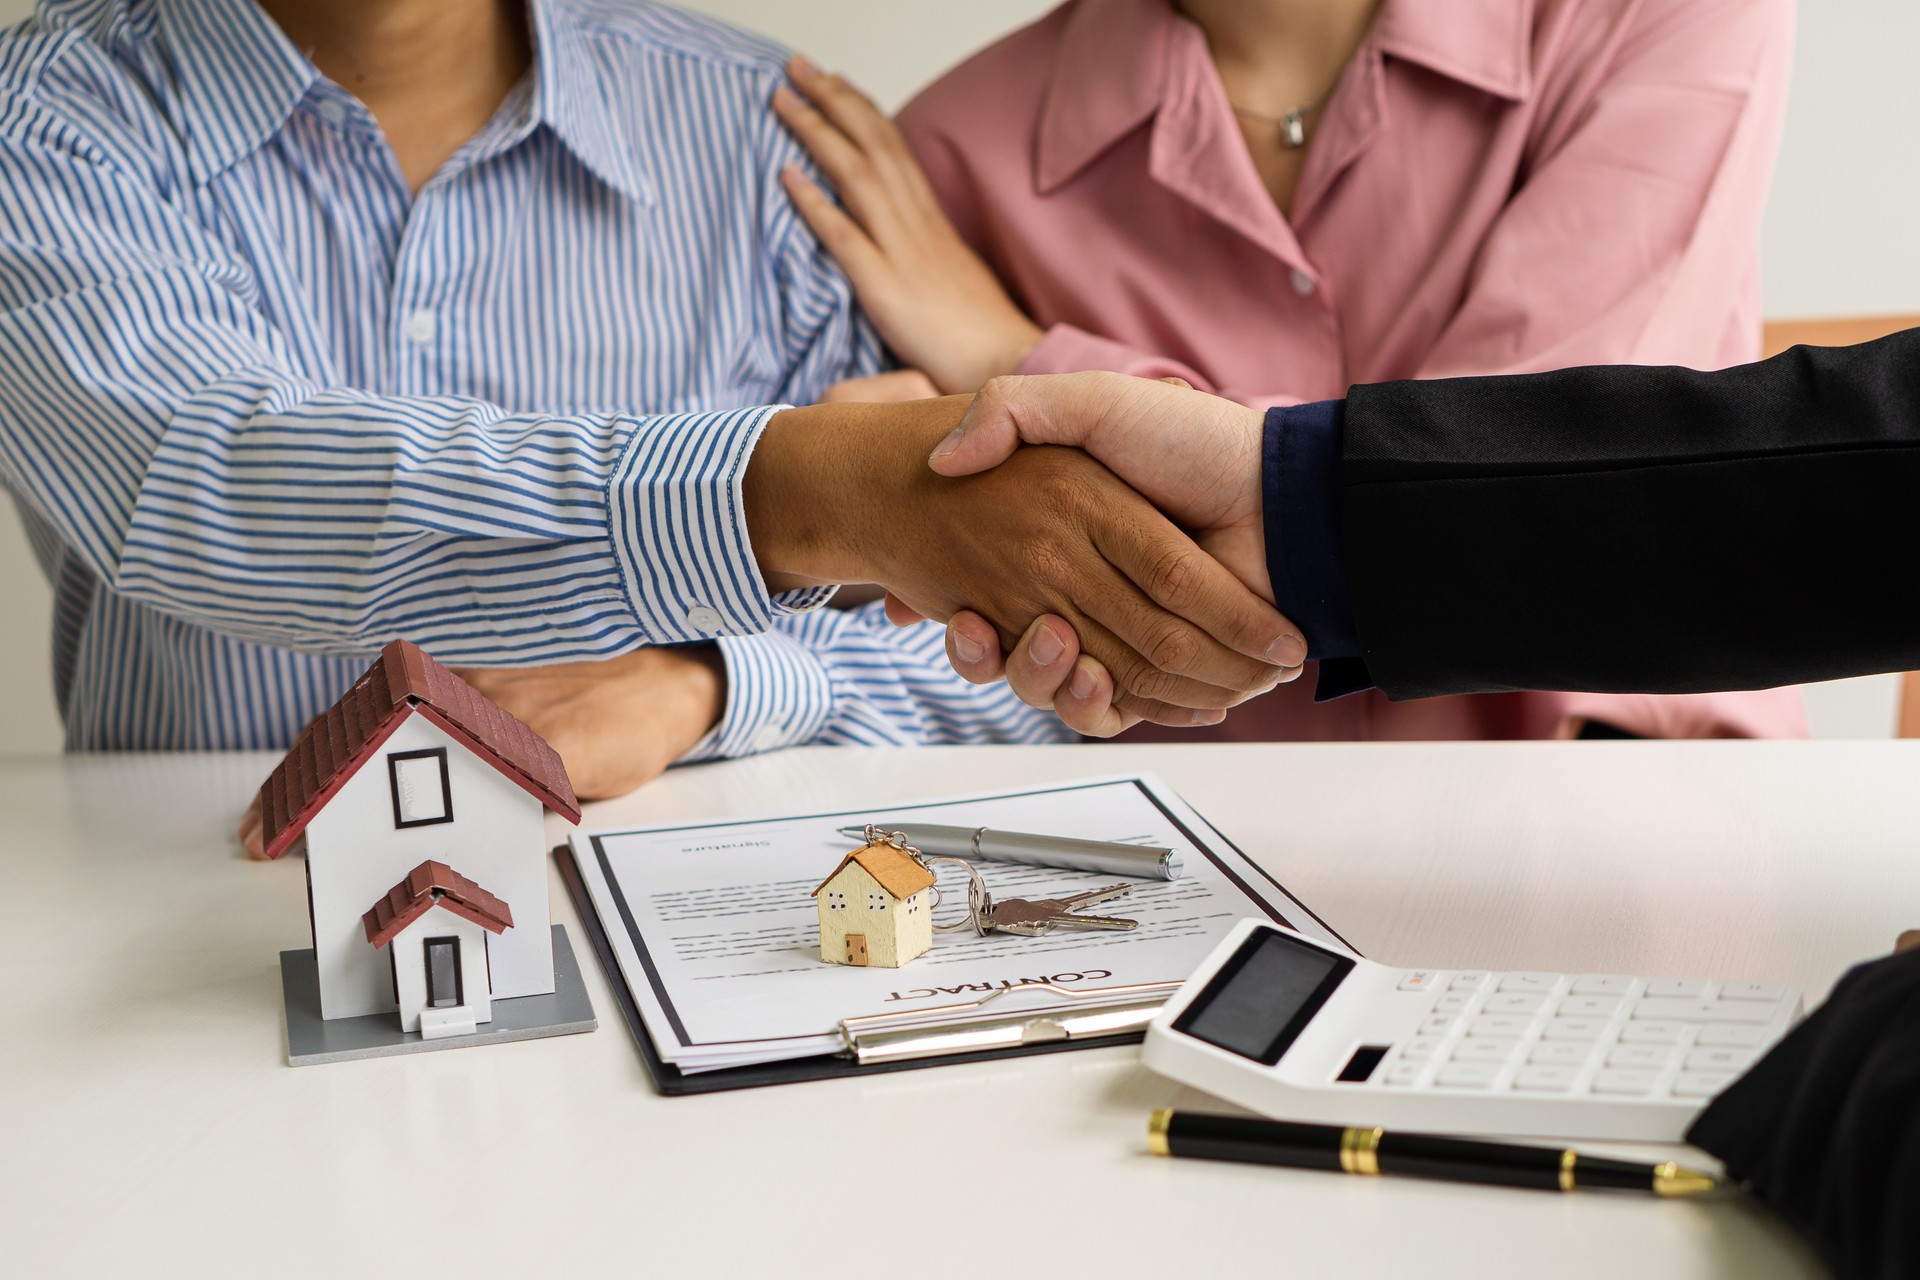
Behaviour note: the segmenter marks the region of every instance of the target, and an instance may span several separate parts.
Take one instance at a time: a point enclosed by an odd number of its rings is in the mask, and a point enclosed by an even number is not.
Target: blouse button
[[[1290,284],[1296,295],[1302,298],[1307,298],[1313,296],[1317,288],[1316,282],[1308,273],[1295,267],[1290,274]]]

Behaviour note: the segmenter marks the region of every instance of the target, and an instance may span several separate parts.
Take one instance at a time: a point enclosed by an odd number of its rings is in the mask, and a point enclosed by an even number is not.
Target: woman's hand
[[[783,87],[774,92],[773,110],[816,160],[841,195],[844,211],[795,165],[783,172],[783,182],[799,213],[846,272],[865,310],[901,361],[925,371],[941,392],[974,391],[993,376],[1014,372],[1043,334],[1019,309],[984,262],[960,238],[938,205],[922,170],[895,125],[852,85],[795,55],[788,71],[805,98]]]

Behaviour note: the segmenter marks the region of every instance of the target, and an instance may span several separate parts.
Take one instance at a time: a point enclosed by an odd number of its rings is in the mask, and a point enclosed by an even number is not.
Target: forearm
[[[1856,348],[1798,349],[1765,363],[1708,375],[1680,369],[1598,368],[1513,378],[1456,380],[1356,388],[1347,403],[1344,452],[1344,561],[1371,676],[1393,697],[1515,689],[1682,692],[1756,688],[1920,666],[1920,605],[1889,585],[1880,549],[1920,545],[1920,517],[1912,500],[1920,477],[1920,332]]]

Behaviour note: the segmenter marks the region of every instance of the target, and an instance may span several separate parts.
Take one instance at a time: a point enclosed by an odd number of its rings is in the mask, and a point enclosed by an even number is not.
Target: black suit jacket
[[[1393,698],[1523,689],[1670,692],[1742,689],[1920,667],[1920,329],[1853,348],[1797,348],[1763,363],[1717,372],[1630,366],[1587,368],[1537,375],[1406,382],[1354,388],[1344,411],[1344,557],[1359,636],[1372,679]]]

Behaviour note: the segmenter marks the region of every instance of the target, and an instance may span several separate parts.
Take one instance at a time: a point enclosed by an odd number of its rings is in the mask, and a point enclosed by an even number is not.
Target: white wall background
[[[1912,71],[1913,52],[1920,47],[1920,5],[1908,0],[1810,0],[1801,6],[1799,46],[1785,143],[1767,216],[1764,250],[1768,315],[1803,317],[1920,311],[1920,249],[1916,249],[1916,210],[1920,208],[1920,168],[1911,139],[1920,122],[1920,79]],[[1053,0],[975,0],[962,6],[935,0],[902,0],[886,5],[850,0],[687,0],[687,6],[765,32],[860,80],[879,101],[892,107],[958,57],[1049,8]],[[0,752],[53,750],[60,742],[47,677],[50,598],[13,520],[0,521]],[[1809,699],[1817,733],[1826,736],[1883,736],[1891,731],[1895,677],[1875,677],[1815,688]],[[30,11],[28,0],[0,0],[0,21],[11,21]]]

